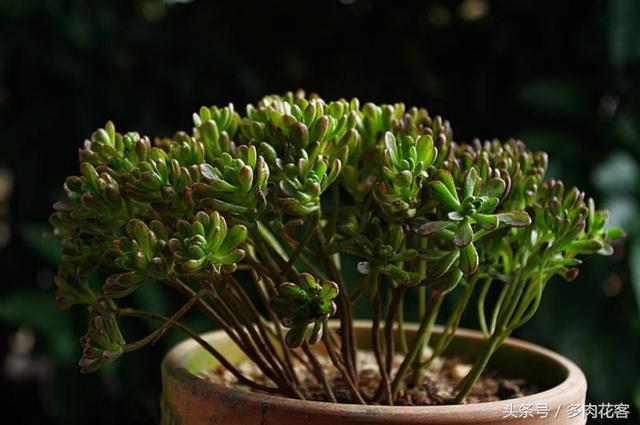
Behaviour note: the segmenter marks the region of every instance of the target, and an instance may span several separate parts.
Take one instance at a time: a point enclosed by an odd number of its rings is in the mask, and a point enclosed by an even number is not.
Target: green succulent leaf
[[[499,198],[503,195],[506,188],[506,184],[504,180],[500,178],[491,178],[486,184],[483,188],[481,192],[483,196]]]
[[[479,257],[476,249],[473,243],[471,243],[466,246],[460,250],[460,269],[464,274],[468,276],[474,274],[478,270],[479,264]]]
[[[287,334],[286,341],[288,346],[293,348],[298,347],[303,343],[305,337],[308,324],[315,322],[313,331],[308,339],[310,343],[316,342],[323,329],[316,329],[335,313],[336,306],[333,300],[338,296],[338,285],[331,281],[320,281],[308,273],[301,273],[298,283],[284,282],[278,287],[278,295],[271,300],[271,307],[280,317],[282,324],[290,329]]]
[[[442,297],[453,291],[463,277],[463,273],[458,269],[456,268],[436,279],[427,283],[427,287],[431,290],[432,297]]]
[[[475,168],[471,168],[467,173],[465,177],[463,189],[463,198],[467,198],[471,196],[475,195],[477,187],[479,181],[477,172]]]
[[[90,373],[95,371],[104,365],[114,361],[123,354],[124,350],[125,342],[119,329],[115,317],[111,314],[104,314],[95,317],[90,321],[88,331],[81,339],[81,343],[83,347],[82,357],[79,363],[80,369],[82,373]]]
[[[429,236],[435,233],[438,233],[448,228],[452,227],[452,223],[448,221],[433,221],[422,224],[415,228],[416,233],[423,237]]]
[[[460,251],[456,249],[449,252],[444,255],[431,264],[429,264],[428,275],[433,279],[437,279],[441,277],[452,269],[458,260],[460,255]]]
[[[617,227],[610,227],[607,231],[607,238],[610,240],[616,240],[624,238],[626,236],[624,231],[621,228]]]
[[[60,268],[58,273],[54,279],[57,287],[56,294],[56,302],[60,308],[65,309],[77,304],[90,304],[96,301],[96,296],[90,288],[86,279],[81,277],[77,276],[64,268]]]
[[[298,348],[303,344],[305,336],[308,326],[306,323],[301,325],[297,325],[293,327],[286,333],[285,340],[286,344],[291,348]]]
[[[474,237],[474,233],[471,225],[468,220],[464,220],[459,224],[453,240],[454,244],[458,247],[463,247],[468,246],[472,242]]]
[[[103,286],[103,290],[105,295],[112,298],[122,298],[132,293],[141,285],[144,280],[144,276],[135,272],[126,272],[112,275],[107,278]]]
[[[497,228],[499,224],[499,218],[497,215],[487,214],[474,214],[472,217],[483,229],[490,230]]]
[[[219,212],[215,211],[210,214],[200,210],[192,223],[182,220],[178,222],[177,231],[168,242],[168,248],[172,255],[172,260],[182,272],[189,273],[211,271],[215,274],[234,271],[237,263],[245,257],[245,251],[238,247],[243,244],[247,237],[248,233],[246,226],[239,224],[228,228],[226,220]]]
[[[446,184],[440,181],[436,181],[431,183],[431,187],[433,191],[435,197],[442,203],[450,210],[457,211],[462,208],[454,191],[453,193],[447,188]]]
[[[522,211],[512,211],[510,212],[497,214],[498,219],[499,223],[509,226],[514,227],[525,227],[531,225],[531,218],[526,212]]]

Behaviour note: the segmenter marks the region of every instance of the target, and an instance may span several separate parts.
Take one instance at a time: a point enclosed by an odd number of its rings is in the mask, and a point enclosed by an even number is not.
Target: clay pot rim
[[[203,379],[189,372],[181,366],[181,360],[185,353],[200,346],[193,340],[183,341],[170,350],[162,362],[162,371],[176,379],[189,381],[189,386],[201,394],[214,393],[233,394],[234,399],[243,399],[271,405],[277,405],[282,409],[302,411],[312,414],[326,412],[328,408],[332,413],[349,415],[358,414],[384,415],[423,414],[433,418],[440,417],[446,422],[463,412],[467,415],[496,419],[497,415],[504,414],[506,406],[513,405],[516,413],[518,406],[544,403],[548,406],[550,418],[554,415],[555,411],[580,398],[586,389],[587,384],[585,376],[579,367],[569,359],[544,347],[516,338],[505,339],[504,345],[532,352],[537,355],[545,357],[559,364],[566,372],[566,378],[559,384],[551,388],[528,396],[498,401],[458,405],[430,406],[403,406],[365,405],[303,400],[249,391],[245,389],[229,388]],[[481,332],[469,329],[459,328],[456,333],[462,337],[474,339],[485,339]],[[209,340],[214,337],[227,337],[223,330],[216,330],[202,335],[204,339]],[[370,320],[354,320],[355,329],[370,327]],[[406,323],[405,330],[416,330],[419,326],[414,323]],[[437,325],[434,330],[437,332],[443,328]]]

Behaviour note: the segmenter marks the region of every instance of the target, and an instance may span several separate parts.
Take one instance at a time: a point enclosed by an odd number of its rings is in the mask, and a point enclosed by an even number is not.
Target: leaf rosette
[[[286,336],[287,345],[291,347],[298,347],[306,340],[313,344],[319,340],[322,336],[327,319],[334,315],[336,311],[336,306],[333,300],[338,296],[338,287],[336,283],[331,281],[325,281],[321,282],[308,273],[301,273],[298,283],[285,282],[278,287],[278,295],[271,300],[271,306],[280,317],[283,325],[289,329]],[[308,332],[310,324],[312,326],[310,332]]]

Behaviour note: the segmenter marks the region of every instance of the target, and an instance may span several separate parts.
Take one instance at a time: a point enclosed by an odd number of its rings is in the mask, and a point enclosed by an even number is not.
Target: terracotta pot
[[[407,424],[497,424],[505,422],[524,424],[556,423],[561,424],[583,424],[587,421],[581,414],[571,418],[572,406],[584,404],[587,385],[584,375],[576,365],[564,357],[542,347],[516,339],[508,339],[494,355],[490,365],[504,376],[525,378],[542,390],[537,394],[505,401],[461,405],[414,407],[382,406],[366,406],[307,401],[261,394],[239,388],[229,389],[198,378],[194,373],[216,367],[218,362],[190,339],[178,345],[165,357],[162,366],[163,396],[162,401],[162,425],[247,425],[251,424],[298,425],[330,424],[335,425]],[[478,331],[459,330],[447,353],[472,356],[482,347],[483,337]],[[242,361],[243,355],[221,330],[205,334],[204,338],[233,362]],[[364,321],[357,321],[356,332],[360,347],[366,347],[369,342],[370,324]],[[408,335],[410,339],[418,326],[407,325]]]

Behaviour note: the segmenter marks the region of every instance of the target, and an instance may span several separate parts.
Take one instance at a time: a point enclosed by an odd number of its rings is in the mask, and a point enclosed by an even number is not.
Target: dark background
[[[589,378],[589,402],[629,403],[634,411],[640,407],[640,227],[638,223],[640,141],[640,3],[632,0],[588,1],[391,1],[353,0],[244,2],[240,1],[194,1],[0,0],[0,422],[10,424],[148,424],[158,420],[159,364],[163,353],[180,337],[172,335],[154,348],[131,354],[94,375],[81,376],[76,365],[79,354],[78,338],[84,331],[88,319],[83,311],[60,312],[54,304],[52,275],[59,260],[57,244],[41,239],[53,201],[60,197],[63,178],[77,172],[77,149],[84,138],[110,118],[119,129],[164,136],[191,127],[191,113],[201,105],[234,103],[239,110],[265,94],[303,88],[329,99],[359,97],[361,101],[397,102],[423,106],[451,120],[457,140],[516,136],[551,155],[551,174],[592,194],[600,205],[610,209],[613,223],[624,227],[629,236],[612,258],[588,259],[578,280],[568,284],[558,281],[547,289],[541,311],[518,335],[563,353],[579,364]],[[138,303],[147,308],[166,308],[174,300],[151,289],[138,295]],[[471,314],[465,325],[475,325]]]

